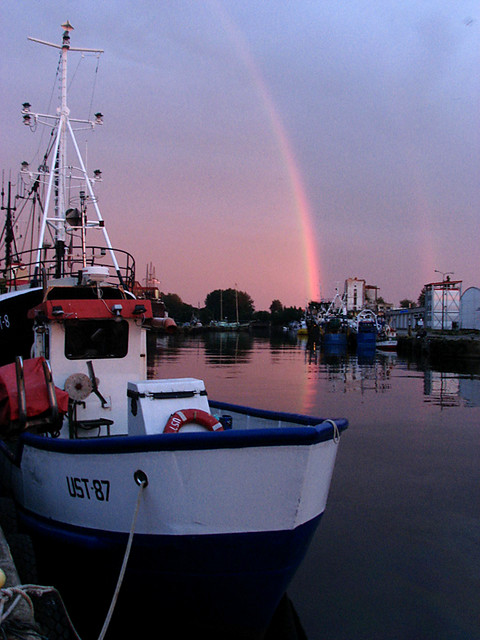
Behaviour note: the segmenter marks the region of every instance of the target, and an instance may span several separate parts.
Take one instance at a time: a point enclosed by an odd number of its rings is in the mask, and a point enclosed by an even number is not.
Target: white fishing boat
[[[379,331],[377,338],[376,346],[377,350],[384,352],[393,353],[397,353],[398,341],[396,331],[388,325],[384,325]]]
[[[24,123],[51,128],[49,150],[37,172],[23,167],[23,176],[35,198],[43,197],[41,222],[31,253],[18,254],[10,247],[0,266],[3,292],[0,296],[0,344],[4,365],[0,370],[0,479],[12,490],[21,524],[33,538],[36,548],[67,576],[62,589],[84,577],[88,587],[76,597],[83,610],[106,612],[96,593],[108,599],[113,592],[104,589],[120,576],[117,587],[140,606],[149,592],[156,617],[175,615],[179,626],[193,622],[198,629],[220,629],[226,636],[262,634],[302,560],[326,505],[340,434],[348,426],[345,418],[328,419],[253,409],[209,400],[203,381],[193,378],[148,380],[146,368],[146,332],[152,317],[150,300],[133,296],[135,263],[129,254],[113,249],[93,190],[99,174],[89,177],[75,138],[75,127],[95,129],[103,117],[98,113],[93,121],[72,119],[67,101],[67,56],[86,49],[70,46],[71,24],[65,23],[61,45],[38,42],[60,50],[60,107],[54,115],[37,114],[25,102],[22,112]],[[87,243],[92,233],[97,235],[95,246]]]

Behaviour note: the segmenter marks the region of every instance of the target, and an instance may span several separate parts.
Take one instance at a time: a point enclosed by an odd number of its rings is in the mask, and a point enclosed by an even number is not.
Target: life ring
[[[200,409],[182,409],[171,414],[164,428],[163,433],[177,433],[180,429],[180,428],[189,423],[194,423],[204,427],[210,431],[223,431],[223,426],[214,416]]]

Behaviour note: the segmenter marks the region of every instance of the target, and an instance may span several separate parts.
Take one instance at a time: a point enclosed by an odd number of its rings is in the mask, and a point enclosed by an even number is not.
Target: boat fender
[[[177,433],[180,429],[180,428],[189,423],[194,423],[204,427],[210,431],[223,431],[223,427],[216,417],[200,409],[182,409],[171,414],[165,426],[163,433]]]

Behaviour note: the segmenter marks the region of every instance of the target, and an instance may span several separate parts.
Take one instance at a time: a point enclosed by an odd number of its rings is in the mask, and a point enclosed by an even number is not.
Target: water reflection
[[[153,369],[152,357],[158,362],[163,358],[169,361],[173,361],[177,359],[187,351],[191,354],[199,353],[204,354],[207,362],[212,365],[217,365],[239,363],[245,363],[249,361],[254,339],[248,332],[207,332],[193,336],[181,334],[175,335],[168,335],[151,332],[147,334],[149,359],[149,364]]]
[[[439,372],[431,370],[426,370],[424,374],[424,393],[426,402],[431,402],[443,408],[459,406],[460,402],[460,393],[459,374],[452,374],[443,372]]]
[[[253,338],[248,332],[208,332],[204,334],[204,343],[207,362],[213,365],[217,365],[249,362],[253,345]]]
[[[383,359],[378,359],[369,364],[360,363],[356,358],[349,358],[340,363],[326,363],[325,368],[330,385],[331,391],[340,391],[344,393],[358,393],[362,395],[369,392],[380,393],[384,393],[392,389],[391,381],[390,381],[393,365],[389,362]]]
[[[476,407],[480,406],[480,361],[445,361],[432,363],[422,358],[407,358],[393,354],[381,354],[373,348],[351,353],[345,345],[333,345],[328,350],[314,345],[310,348],[306,339],[286,334],[261,337],[244,332],[220,332],[189,336],[166,336],[150,334],[148,344],[148,377],[201,377],[210,384],[216,398],[300,412],[314,411],[319,406],[328,406],[324,394],[384,394],[392,391],[396,384],[398,394],[401,380],[407,376],[422,380],[424,402],[444,409],[461,405]]]
[[[474,569],[480,562],[480,540],[472,506],[480,501],[478,426],[480,419],[480,362],[435,362],[373,352],[359,353],[306,350],[306,341],[296,337],[211,334],[207,336],[168,336],[149,341],[148,363],[150,376],[203,378],[211,398],[263,408],[328,417],[347,417],[350,423],[339,450],[326,515],[289,590],[308,640],[364,638],[438,638],[480,638],[478,631],[478,577]],[[452,607],[452,602],[468,602],[468,606]]]
[[[480,407],[480,361],[473,359],[439,359],[438,357],[433,360],[425,359],[425,357],[419,357],[407,361],[410,367],[416,367],[424,374],[424,390],[425,402],[433,404],[442,408],[455,407],[461,404],[468,407]]]
[[[480,378],[470,375],[464,375],[457,373],[442,372],[431,370],[426,370],[424,374],[425,378],[424,392],[426,397],[425,402],[433,402],[442,408],[457,406],[462,402],[468,407],[480,407]]]

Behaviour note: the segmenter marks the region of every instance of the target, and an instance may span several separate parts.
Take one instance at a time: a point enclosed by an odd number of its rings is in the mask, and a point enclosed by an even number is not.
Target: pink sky
[[[96,58],[70,61],[72,116],[85,117],[91,107],[105,114],[105,125],[88,140],[88,165],[103,170],[104,181],[97,194],[113,243],[135,254],[139,278],[144,277],[146,263],[154,263],[163,291],[178,293],[185,302],[202,305],[208,291],[235,286],[251,295],[257,309],[267,309],[273,299],[301,307],[314,293],[330,299],[347,277],[357,277],[379,287],[382,297],[396,304],[403,298],[417,299],[424,283],[437,279],[434,270],[451,271],[468,286],[480,286],[478,228],[479,194],[479,3],[355,1],[346,5],[324,1],[295,3],[221,2],[132,3],[54,2],[31,3],[27,12],[16,0],[4,0],[1,24],[2,134],[1,167],[14,176],[22,159],[36,163],[47,142],[21,124],[20,105],[28,99],[34,110],[48,110],[58,53],[26,40],[28,35],[59,43],[62,23],[68,18],[74,27],[72,45],[104,48],[96,75]]]

